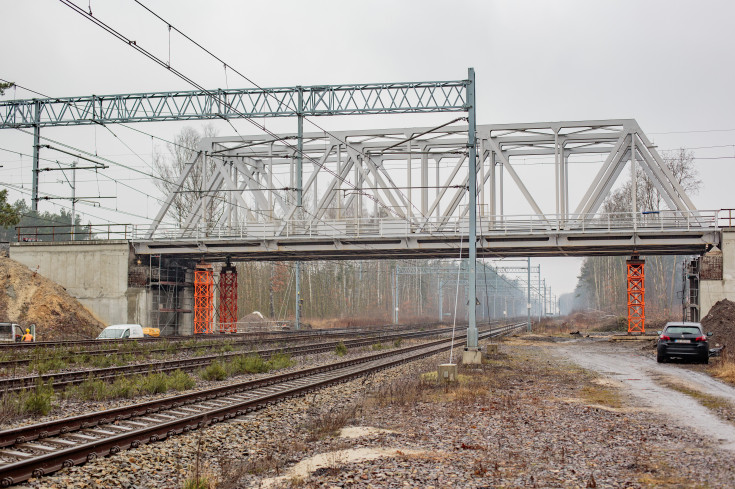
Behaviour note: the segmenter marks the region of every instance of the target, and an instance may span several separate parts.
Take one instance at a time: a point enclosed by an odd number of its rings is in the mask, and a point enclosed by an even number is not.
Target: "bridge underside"
[[[218,237],[210,239],[161,241],[134,241],[135,253],[143,255],[155,254],[174,255],[181,258],[200,259],[207,261],[225,261],[228,257],[236,261],[259,260],[300,260],[457,258],[461,252],[463,257],[467,257],[468,245],[466,236],[439,237],[430,235],[423,236],[418,235],[409,237],[402,236],[388,237],[363,237],[355,239],[311,239],[307,236],[276,239],[245,239],[238,237]],[[592,232],[588,230],[584,233],[572,232],[559,232],[518,235],[483,236],[478,240],[477,257],[550,256],[641,255],[678,255],[703,254],[713,246],[718,245],[720,232],[712,230],[681,230],[675,234],[662,234],[654,232]]]

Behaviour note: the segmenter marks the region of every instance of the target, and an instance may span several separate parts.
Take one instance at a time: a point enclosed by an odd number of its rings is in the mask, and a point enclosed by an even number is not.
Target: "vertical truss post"
[[[194,334],[211,334],[213,323],[213,297],[214,293],[213,272],[213,268],[211,264],[203,264],[197,264],[194,273]]]
[[[627,282],[628,288],[627,292],[628,300],[628,333],[645,333],[645,297],[644,274],[644,260],[639,259],[636,255],[630,258],[632,259],[626,261],[627,265]]]
[[[33,145],[33,157],[32,180],[32,209],[35,213],[38,209],[38,193],[39,161],[40,139],[40,106],[41,102],[35,99],[34,104],[34,117],[33,136],[34,140]]]
[[[220,285],[219,289],[220,293],[219,302],[219,329],[220,333],[237,333],[238,312],[237,307],[237,272],[236,268],[228,263],[227,267],[223,267],[220,273]]]
[[[476,219],[477,215],[476,202],[477,193],[476,170],[476,118],[475,95],[475,74],[473,68],[468,68],[467,96],[468,116],[468,141],[469,157],[468,162],[469,180],[468,184],[469,188],[469,278],[469,306],[467,344],[467,349],[478,349],[478,334],[476,322],[476,292],[477,238]]]

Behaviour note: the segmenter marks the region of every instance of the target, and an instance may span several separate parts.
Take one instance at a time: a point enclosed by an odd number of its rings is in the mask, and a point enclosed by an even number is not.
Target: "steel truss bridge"
[[[468,257],[469,297],[476,296],[476,256],[605,255],[701,253],[720,242],[716,213],[697,211],[635,120],[607,120],[476,126],[475,73],[471,67],[466,80],[229,90],[206,90],[0,101],[0,128],[34,128],[32,208],[37,210],[41,127],[179,120],[296,117],[298,122],[296,134],[207,139],[195,158],[188,163],[150,228],[136,230],[135,248],[139,254],[169,254],[212,261],[231,259],[282,260],[373,258]],[[303,118],[313,116],[436,112],[463,112],[468,116],[437,127],[303,133]],[[641,208],[634,197],[629,210],[602,214],[599,209],[628,163],[634,175],[639,168],[647,175],[668,209],[660,212]],[[554,205],[548,209],[515,167],[518,157],[551,157],[555,174],[542,191],[553,189]],[[582,155],[604,157],[604,162],[575,208],[570,201],[570,163]],[[531,211],[525,215],[505,212],[507,179],[522,196]],[[477,348],[476,310],[469,307],[468,347]],[[191,175],[198,170],[207,178],[193,187]],[[180,205],[193,195],[193,206]],[[466,118],[467,125],[455,124]]]
[[[278,139],[266,136],[219,137],[205,140],[195,159],[188,165],[149,229],[138,229],[137,253],[174,254],[218,260],[242,259],[454,258],[466,255],[470,242],[468,126],[451,125],[437,128],[423,127],[325,133],[284,134]],[[719,241],[717,213],[697,210],[634,119],[543,123],[482,125],[476,127],[477,160],[477,257],[663,254],[700,254]],[[632,164],[641,168],[655,186],[668,210],[650,212],[643,210],[602,214],[601,205],[626,167]],[[554,170],[542,192],[533,193],[516,170],[515,162],[528,156],[550,158]],[[575,160],[604,159],[582,199],[571,207],[569,182]],[[520,195],[532,214],[507,214],[503,205],[511,191]],[[298,153],[293,143],[301,139],[304,157],[302,201],[298,194]],[[195,170],[209,175],[208,181],[194,193],[186,183]],[[181,201],[196,192],[198,197],[190,213],[177,212]],[[554,208],[542,208],[542,202],[551,191],[554,195]]]

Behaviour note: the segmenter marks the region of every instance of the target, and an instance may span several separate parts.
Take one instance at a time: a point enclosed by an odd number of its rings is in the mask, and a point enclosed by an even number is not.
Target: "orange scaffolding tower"
[[[211,264],[200,263],[196,265],[194,273],[194,334],[209,334],[213,333],[213,317],[214,309],[213,305],[214,293],[213,268]]]
[[[645,276],[644,269],[644,260],[639,259],[636,255],[630,258],[632,259],[626,261],[627,265],[627,277],[628,317],[628,333],[645,333],[645,287],[644,280]]]
[[[220,275],[219,286],[219,329],[220,333],[236,333],[238,316],[237,305],[237,272],[235,267],[229,265],[222,268]]]

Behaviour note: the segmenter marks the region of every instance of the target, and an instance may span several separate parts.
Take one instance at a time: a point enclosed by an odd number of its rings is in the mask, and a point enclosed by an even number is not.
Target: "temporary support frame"
[[[219,283],[219,333],[237,333],[238,312],[237,301],[238,297],[237,288],[238,281],[236,267],[229,265],[221,269]]]
[[[214,310],[213,306],[214,294],[213,267],[211,264],[206,264],[202,263],[196,265],[194,273],[194,334],[209,334],[213,333],[213,314]]]
[[[628,287],[627,291],[628,303],[628,334],[641,334],[645,333],[645,273],[644,268],[645,262],[637,257],[633,257],[626,262],[627,266],[627,283]]]

